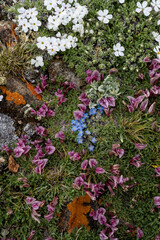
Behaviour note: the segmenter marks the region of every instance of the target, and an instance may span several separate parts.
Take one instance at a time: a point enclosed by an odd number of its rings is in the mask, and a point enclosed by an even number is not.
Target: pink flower
[[[36,231],[34,230],[33,229],[30,233],[29,238],[28,236],[28,240],[31,240],[33,237]]]
[[[140,108],[143,113],[145,111],[149,101],[148,98],[146,99],[141,103]]]
[[[40,136],[44,136],[45,128],[42,126],[38,126],[40,127],[36,127],[36,131]]]
[[[119,156],[120,159],[124,154],[124,149],[122,149],[118,148],[121,146],[118,144],[113,144],[112,147],[112,149],[109,153],[110,157],[112,155]]]
[[[143,61],[147,63],[152,61],[151,60],[149,57],[145,57]]]
[[[147,147],[147,144],[145,144],[135,143],[136,148],[140,150],[141,150]]]
[[[42,92],[42,90],[39,83],[38,83],[35,89],[35,90],[37,94],[41,94]]]
[[[98,166],[95,170],[96,173],[99,174],[103,174],[105,171],[103,168],[99,167]]]
[[[94,167],[98,164],[97,163],[96,159],[89,159],[89,164],[90,168]]]
[[[92,81],[97,80],[95,81],[100,81],[101,77],[99,71],[95,70],[94,70],[91,75],[91,77]]]
[[[138,226],[137,229],[137,238],[139,238],[139,239],[143,237],[143,232]]]
[[[153,114],[155,112],[155,108],[156,102],[153,102],[149,108],[148,111],[149,114]]]
[[[105,225],[107,221],[106,217],[102,214],[99,214],[98,217],[98,221],[100,224],[101,225]]]
[[[155,174],[156,177],[160,177],[160,166],[156,168],[155,167],[156,176]]]
[[[56,148],[53,146],[49,145],[45,147],[46,152],[50,155],[54,153]]]
[[[50,117],[54,116],[55,114],[56,113],[52,110],[50,108],[47,112],[47,116]]]
[[[82,186],[84,182],[83,178],[81,177],[76,177],[74,181],[74,184],[75,182],[78,186]]]
[[[96,198],[90,191],[86,190],[85,189],[85,193],[88,194],[91,199],[91,200],[95,201],[96,199]]]
[[[98,211],[92,211],[89,215],[91,218],[92,216],[94,220],[98,220]]]
[[[155,238],[155,240],[160,240],[160,231],[159,233]]]
[[[75,119],[76,120],[80,120],[83,116],[83,111],[79,110],[77,110],[73,112]]]
[[[81,165],[81,168],[84,170],[86,170],[88,164],[88,160],[84,160]]]
[[[43,90],[48,86],[47,83],[46,79],[43,79],[41,82],[41,83]]]
[[[60,138],[61,142],[62,141],[65,139],[65,135],[63,131],[59,131],[59,132],[55,134],[55,138]]]
[[[42,215],[38,214],[35,210],[33,210],[31,215],[33,219],[39,223],[40,223],[40,221],[38,217]]]
[[[18,158],[24,153],[24,151],[21,147],[17,147],[14,149],[15,157]]]
[[[154,196],[154,203],[157,208],[160,208],[160,196],[156,196],[155,198]]]
[[[130,164],[131,164],[137,167],[138,168],[142,165],[146,163],[141,163],[143,162],[137,160],[140,160],[140,156],[138,155],[137,155],[130,160]]]
[[[41,74],[40,78],[42,79],[40,80],[47,80],[48,79],[47,75],[45,75]]]
[[[97,210],[98,214],[100,214],[104,215],[106,213],[106,209],[101,207]]]
[[[99,236],[100,238],[100,240],[107,240],[109,238],[104,234],[106,233],[106,229],[101,231]]]
[[[105,108],[107,109],[109,107],[109,103],[107,99],[107,98],[104,97],[100,99],[99,104]]]
[[[79,110],[85,112],[86,108],[86,105],[82,104],[78,104],[78,107],[81,109]]]
[[[79,97],[78,99],[85,105],[88,106],[90,101],[86,94],[84,93],[82,93]]]

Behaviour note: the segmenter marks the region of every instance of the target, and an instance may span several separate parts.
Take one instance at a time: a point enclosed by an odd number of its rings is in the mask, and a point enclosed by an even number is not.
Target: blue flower
[[[90,108],[89,115],[95,115],[97,113],[97,109],[96,108],[92,108],[91,110]]]
[[[83,130],[80,130],[78,134],[78,136],[83,136]]]
[[[81,128],[86,128],[87,126],[85,123],[81,125],[83,127]]]
[[[80,121],[80,123],[84,123],[85,122],[85,118],[81,118]]]
[[[72,120],[71,123],[73,125],[75,125],[77,120]]]
[[[73,125],[72,127],[72,131],[76,132],[78,130],[77,126]]]
[[[95,146],[91,145],[87,148],[91,151],[93,151],[94,147]]]
[[[98,105],[97,109],[101,111],[104,110],[104,107],[100,105]]]
[[[89,118],[89,117],[88,113],[84,113],[83,116],[84,119]]]
[[[88,136],[89,135],[91,134],[90,130],[87,129],[85,132]]]
[[[83,139],[81,138],[77,138],[77,140],[78,144],[82,144],[83,143]]]
[[[94,136],[91,140],[92,143],[96,143],[97,141],[97,140]]]

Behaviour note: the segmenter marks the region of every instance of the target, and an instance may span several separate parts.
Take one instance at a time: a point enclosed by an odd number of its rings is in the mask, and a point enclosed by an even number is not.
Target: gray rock
[[[10,117],[4,114],[0,113],[0,147],[1,149],[2,145],[11,145],[11,144],[16,142],[18,138],[19,137],[15,135],[15,133],[14,120]]]

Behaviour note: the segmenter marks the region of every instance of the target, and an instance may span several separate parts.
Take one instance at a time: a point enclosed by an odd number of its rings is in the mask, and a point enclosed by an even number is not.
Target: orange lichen
[[[21,165],[17,164],[13,157],[10,155],[8,161],[8,165],[9,171],[14,172],[12,173],[17,173],[18,170],[20,166]]]
[[[37,99],[41,101],[42,100],[42,96],[41,95],[36,93],[34,86],[30,83],[26,82],[28,83],[26,83],[27,87],[30,91]]]
[[[26,102],[23,97],[23,96],[16,92],[13,92],[13,93],[9,91],[6,91],[6,100],[11,101],[15,101],[13,102],[17,105],[22,105],[20,104],[25,105],[26,103]]]
[[[14,29],[18,26],[14,23],[12,23],[11,30],[13,37],[12,39],[15,39],[17,41],[6,42],[6,46],[8,47],[12,47],[16,45],[19,40],[19,38],[16,34]]]
[[[0,86],[0,90],[1,90],[3,94],[5,94],[7,89],[5,86]]]
[[[68,210],[72,213],[71,214],[69,221],[69,226],[67,232],[70,233],[71,233],[74,227],[76,228],[77,226],[78,228],[81,227],[83,225],[90,229],[89,224],[89,222],[86,216],[86,214],[93,210],[90,205],[90,201],[91,201],[90,197],[86,194],[86,195],[76,198],[71,203],[67,205]]]

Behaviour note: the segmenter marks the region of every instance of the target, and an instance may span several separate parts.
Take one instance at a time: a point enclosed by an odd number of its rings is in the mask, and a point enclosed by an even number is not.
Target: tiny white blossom
[[[160,46],[158,46],[154,48],[153,51],[157,54],[157,58],[160,59]]]
[[[31,64],[33,65],[34,63],[35,67],[40,67],[38,66],[42,67],[44,64],[42,56],[37,56],[36,59],[31,59]]]
[[[29,27],[30,29],[30,24],[26,18],[19,20],[19,25],[22,26],[22,29],[25,33],[28,32]]]
[[[124,0],[119,0],[120,3],[124,3],[126,1]]]
[[[29,21],[31,25],[31,29],[35,30],[33,31],[38,31],[38,27],[41,26],[41,22],[35,17],[34,17],[29,20]]]
[[[37,16],[38,14],[38,10],[37,12],[36,8],[31,8],[29,9],[28,10],[28,18],[32,18]]]
[[[160,34],[156,32],[152,32],[153,35],[156,41],[160,43]]]
[[[48,11],[51,10],[51,9],[56,7],[57,5],[57,3],[55,1],[51,0],[45,0],[44,2],[44,6],[46,6]]]
[[[113,48],[115,56],[118,56],[116,57],[120,56],[124,56],[123,50],[124,52],[124,47],[120,45],[122,44],[118,43],[117,44],[113,46]]]
[[[38,37],[37,40],[37,47],[41,49],[42,50],[44,50],[46,46],[47,42],[47,37],[43,36],[45,37]]]
[[[151,4],[154,10],[157,12],[160,10],[160,0],[152,0]]]
[[[110,14],[108,14],[108,10],[106,8],[103,12],[102,10],[98,11],[98,16],[99,14],[98,18],[100,21],[104,23],[108,23],[110,19],[112,19],[113,16]]]
[[[158,19],[157,24],[160,25],[160,20],[159,21]]]
[[[135,11],[138,13],[143,12],[145,16],[149,16],[152,9],[151,7],[147,7],[147,1],[145,1],[141,4],[139,1],[137,4],[138,9],[137,7]]]

